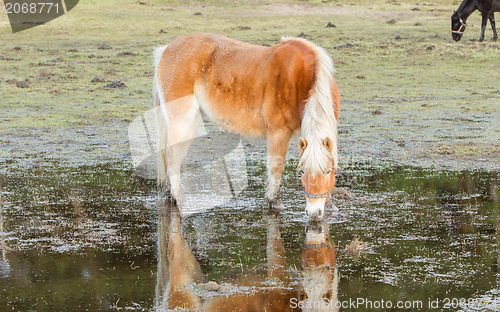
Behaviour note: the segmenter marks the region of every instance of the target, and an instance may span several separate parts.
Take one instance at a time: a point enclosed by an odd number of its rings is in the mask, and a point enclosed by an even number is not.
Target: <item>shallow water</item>
[[[478,309],[491,311],[500,307],[500,263],[498,259],[500,234],[500,176],[498,172],[469,171],[453,172],[404,167],[379,166],[358,163],[345,166],[338,177],[338,187],[349,192],[335,201],[339,213],[329,213],[323,226],[335,248],[339,284],[335,292],[342,310],[364,311],[452,311]],[[155,307],[157,292],[169,277],[158,279],[158,272],[164,272],[169,263],[158,266],[159,236],[164,239],[173,238],[168,233],[172,219],[156,196],[156,185],[117,164],[67,169],[54,163],[17,172],[11,172],[1,177],[0,220],[0,305],[3,311],[86,311],[111,310],[149,311]],[[255,299],[256,293],[289,294],[284,300],[304,298],[299,289],[304,287],[303,251],[309,226],[303,212],[304,204],[296,170],[296,160],[291,159],[283,176],[282,199],[286,209],[279,217],[269,219],[264,201],[265,162],[247,162],[248,179],[246,188],[227,202],[209,209],[201,202],[179,221],[181,237],[189,246],[184,252],[193,256],[202,273],[201,279],[191,281],[189,288],[201,303],[213,302],[222,297],[243,295]],[[279,255],[286,267],[278,281],[270,277],[271,255]],[[206,287],[208,281],[215,281],[220,289],[214,292]],[[397,301],[418,304],[410,308],[396,307]],[[284,247],[269,245],[270,235]],[[360,246],[358,253],[351,251],[356,238]]]

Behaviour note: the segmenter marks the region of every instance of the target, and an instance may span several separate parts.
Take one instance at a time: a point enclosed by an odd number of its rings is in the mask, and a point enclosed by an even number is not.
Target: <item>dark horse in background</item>
[[[451,19],[452,25],[452,36],[453,40],[458,41],[460,40],[465,30],[466,26],[466,20],[476,9],[480,11],[482,15],[481,31],[481,35],[479,41],[483,41],[487,21],[489,18],[493,33],[493,40],[496,41],[498,36],[496,30],[494,16],[494,12],[500,12],[500,0],[464,0],[460,5],[457,11],[454,12]]]

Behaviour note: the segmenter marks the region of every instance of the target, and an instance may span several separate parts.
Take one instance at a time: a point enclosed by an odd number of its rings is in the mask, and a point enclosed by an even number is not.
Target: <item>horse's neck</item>
[[[464,0],[459,7],[457,11],[459,17],[465,21],[477,8],[476,1],[478,0]]]

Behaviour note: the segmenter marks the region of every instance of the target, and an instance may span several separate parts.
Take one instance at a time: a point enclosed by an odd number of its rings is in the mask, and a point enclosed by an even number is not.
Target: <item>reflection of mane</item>
[[[270,216],[268,220],[267,243],[267,278],[274,286],[265,281],[243,280],[239,282],[248,285],[251,290],[244,293],[239,292],[235,294],[219,295],[203,300],[196,292],[196,282],[200,282],[202,274],[199,266],[181,232],[181,218],[174,206],[172,211],[159,214],[158,235],[158,246],[157,311],[165,311],[186,309],[201,311],[277,311],[310,311],[307,305],[302,306],[303,302],[299,302],[299,294],[290,280],[290,272],[284,256],[285,252],[283,243],[279,229],[279,222],[275,216]],[[302,285],[308,301],[314,298],[324,298],[324,293],[328,294],[329,299],[336,298],[336,274],[335,251],[328,239],[328,244],[322,244],[322,248],[305,248],[303,254],[303,273],[304,281]],[[326,241],[325,234],[318,234],[316,238]],[[306,239],[306,244],[312,245]],[[314,310],[321,311],[322,307]]]

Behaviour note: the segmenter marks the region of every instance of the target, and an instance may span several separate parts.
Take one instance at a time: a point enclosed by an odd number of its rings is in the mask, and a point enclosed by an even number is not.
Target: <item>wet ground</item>
[[[175,284],[169,266],[176,258],[172,230],[173,224],[179,227],[177,246],[184,241],[187,245],[180,251],[184,259],[193,258],[192,268],[199,267],[202,277],[188,279],[188,290],[207,311],[215,301],[244,294],[248,299],[279,290],[287,301],[304,299],[304,255],[311,227],[303,213],[304,205],[294,156],[288,161],[283,180],[282,197],[286,211],[270,220],[264,203],[265,161],[248,157],[246,161],[248,175],[247,186],[235,197],[212,208],[200,202],[175,223],[157,195],[155,183],[140,177],[130,168],[117,164],[71,168],[50,162],[24,170],[12,170],[1,176],[0,227],[0,305],[3,311],[89,311],[108,310],[149,311],[162,301],[166,285]],[[335,249],[339,282],[335,294],[344,311],[390,311],[386,306],[378,309],[360,301],[391,302],[394,311],[447,311],[472,310],[493,311],[500,306],[500,264],[499,257],[500,223],[500,172],[472,171],[439,171],[409,167],[357,163],[344,166],[338,177],[339,194],[335,202],[340,212],[329,214],[321,227]],[[273,259],[281,259],[282,276],[278,278],[272,275]],[[397,301],[416,302],[417,308],[396,308]],[[157,253],[175,253],[169,258]],[[349,300],[359,302],[355,309]],[[275,247],[270,241],[280,242]]]

